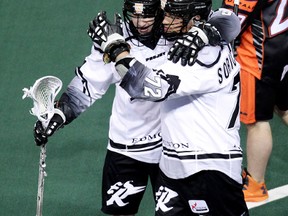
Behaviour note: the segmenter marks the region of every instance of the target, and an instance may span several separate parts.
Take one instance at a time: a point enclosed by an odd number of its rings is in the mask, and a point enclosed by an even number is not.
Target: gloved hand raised
[[[116,13],[114,16],[114,23],[112,24],[108,19],[105,11],[101,11],[89,24],[89,28],[88,28],[87,32],[92,41],[96,43],[104,53],[103,60],[106,63],[108,63],[115,60],[117,56],[121,53],[125,51],[129,51],[130,49],[129,45],[126,42],[123,36],[122,27],[122,19],[120,15]]]
[[[194,64],[200,50],[205,46],[209,44],[214,46],[220,44],[221,40],[221,37],[219,33],[215,27],[208,23],[202,23],[197,26],[193,26],[188,32],[182,36],[182,38],[177,39],[173,45],[170,49],[167,56],[168,60],[172,61],[176,64],[181,58],[181,65],[186,66],[188,62],[188,65],[191,66]]]
[[[66,120],[66,118],[62,111],[59,109],[55,109],[55,112],[48,125],[46,129],[43,128],[42,124],[39,120],[35,123],[34,128],[34,139],[37,146],[40,146],[47,143],[48,141],[48,137],[53,135],[55,131],[62,127]]]

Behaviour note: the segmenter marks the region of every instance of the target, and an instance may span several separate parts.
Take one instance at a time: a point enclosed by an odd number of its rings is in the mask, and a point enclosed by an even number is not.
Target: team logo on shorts
[[[189,205],[193,213],[205,213],[209,212],[209,209],[206,202],[203,200],[189,200],[188,203],[189,201]]]
[[[161,186],[156,194],[156,198],[157,202],[156,207],[156,211],[158,211],[160,209],[164,212],[170,211],[173,207],[167,207],[167,205],[171,199],[178,196],[178,194],[174,191],[166,187]]]
[[[138,186],[136,187],[132,185],[132,182],[134,181],[128,181],[123,184],[122,182],[118,182],[111,186],[109,190],[108,189],[107,194],[111,194],[112,195],[110,199],[106,202],[107,206],[111,205],[115,202],[118,206],[122,207],[128,204],[129,202],[124,203],[123,200],[130,195],[132,195],[140,192],[144,190],[146,186]]]

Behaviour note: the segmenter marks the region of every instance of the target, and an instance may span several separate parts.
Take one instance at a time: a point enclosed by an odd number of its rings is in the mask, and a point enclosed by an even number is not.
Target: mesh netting
[[[39,85],[34,90],[34,92],[35,98],[38,103],[39,114],[43,117],[43,116],[41,115],[46,114],[47,111],[52,110],[54,101],[54,97],[55,93],[59,87],[58,82],[54,82],[54,80],[46,79],[39,83]]]
[[[31,110],[31,114],[37,116],[38,119],[44,123],[50,120],[52,117],[54,113],[54,100],[56,96],[60,90],[62,86],[62,84],[61,80],[56,77],[51,76],[47,76],[36,80],[36,81],[33,86],[29,90],[27,89],[23,89],[24,93],[25,91],[23,98],[27,96],[32,98],[34,106]]]

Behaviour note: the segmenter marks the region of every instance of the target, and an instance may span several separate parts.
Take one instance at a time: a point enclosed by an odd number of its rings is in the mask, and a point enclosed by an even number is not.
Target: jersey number
[[[145,86],[144,87],[144,95],[150,97],[148,96],[152,96],[156,98],[161,98],[161,78],[159,76],[155,76],[153,80],[147,77],[146,76],[145,81],[152,85],[153,87],[153,89],[149,87]]]
[[[283,32],[287,30],[288,26],[288,19],[284,16],[288,14],[285,14],[285,9],[287,6],[287,0],[281,0],[278,6],[277,7],[276,12],[276,16],[269,28],[269,33],[271,37],[275,37],[274,36]]]
[[[237,97],[237,102],[232,113],[232,115],[229,121],[228,128],[229,129],[233,128],[235,125],[236,120],[238,115],[239,115],[239,110],[240,106],[239,108],[240,94],[240,90]],[[234,77],[233,86],[231,90],[231,93],[235,92],[239,87],[240,89],[240,77],[239,73]]]

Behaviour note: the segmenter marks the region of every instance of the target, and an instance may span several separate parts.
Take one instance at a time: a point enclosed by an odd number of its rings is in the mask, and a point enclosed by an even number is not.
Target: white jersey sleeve
[[[105,64],[102,58],[103,54],[96,50],[92,47],[90,55],[85,58],[84,62],[81,67],[76,68],[76,76],[68,86],[71,87],[77,88],[88,96],[95,100],[101,98],[106,92],[111,84],[117,83],[120,79],[119,75],[115,71],[113,63],[109,64]]]
[[[206,93],[216,91],[226,86],[231,80],[234,74],[239,72],[239,65],[235,60],[229,46],[225,46],[222,49],[220,46],[214,47],[208,46],[210,47],[204,47],[199,53],[196,63],[191,67],[184,67],[179,63],[175,64],[170,61],[156,69],[151,69],[136,61],[136,63],[129,69],[127,74],[124,77],[121,85],[129,94],[132,98],[149,100],[154,101],[161,101],[165,99],[169,99],[188,95]]]
[[[102,54],[98,50],[94,50],[94,45],[91,50],[91,54],[85,58],[84,63],[79,67],[77,67],[75,71],[76,75],[69,84],[67,88],[66,92],[69,97],[71,101],[71,107],[76,116],[83,112],[94,103],[97,99],[101,99],[108,89],[110,85],[116,83],[121,79],[115,70],[113,64],[104,64],[102,58]]]

